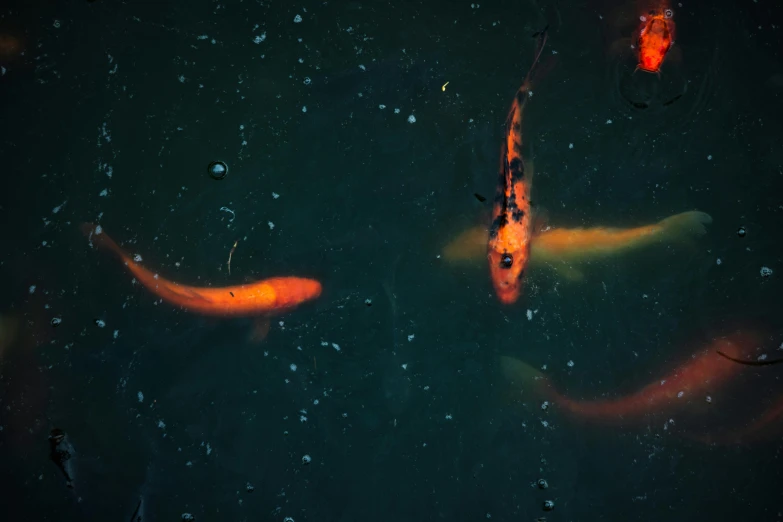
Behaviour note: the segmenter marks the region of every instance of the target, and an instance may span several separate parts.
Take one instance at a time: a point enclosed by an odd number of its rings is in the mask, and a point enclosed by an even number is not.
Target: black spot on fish
[[[233,293],[234,292],[229,291],[231,292],[229,292],[232,297],[235,297]]]
[[[521,222],[525,216],[525,212],[522,210],[517,208],[512,211],[511,215],[512,219],[516,222]]]
[[[511,176],[511,181],[514,182],[524,179],[524,165],[523,161],[519,158],[513,158],[509,164],[509,169]]]
[[[486,201],[486,198],[480,194],[476,193],[474,193],[474,197],[479,201],[483,203],[484,202]]]

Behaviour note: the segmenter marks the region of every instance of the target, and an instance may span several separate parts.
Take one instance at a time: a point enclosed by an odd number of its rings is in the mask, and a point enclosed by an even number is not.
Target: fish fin
[[[81,224],[80,228],[82,232],[90,241],[94,245],[98,248],[108,250],[112,252],[122,259],[126,259],[127,255],[119,245],[104,232],[100,226],[86,222]]]
[[[554,269],[560,279],[570,282],[577,283],[585,280],[584,272],[580,270],[572,265],[564,263],[553,263],[548,266]]]
[[[257,344],[263,342],[267,337],[269,333],[271,325],[271,320],[269,316],[262,316],[256,318],[253,322],[253,327],[249,336],[249,341]]]
[[[483,258],[486,254],[488,236],[488,232],[486,226],[475,226],[464,231],[451,241],[443,248],[442,255],[445,260],[452,263],[468,262]]]
[[[667,244],[686,241],[706,234],[706,225],[713,220],[708,214],[698,211],[689,211],[672,216],[654,224],[630,228],[617,228],[597,227],[585,229],[553,229],[540,233],[532,243],[531,257],[543,260],[582,261],[611,256],[653,244]]]
[[[511,401],[517,401],[524,398],[529,391],[536,397],[548,396],[547,389],[550,385],[545,376],[538,370],[532,366],[518,359],[507,356],[500,356],[498,361],[501,373],[509,385],[504,394]]]

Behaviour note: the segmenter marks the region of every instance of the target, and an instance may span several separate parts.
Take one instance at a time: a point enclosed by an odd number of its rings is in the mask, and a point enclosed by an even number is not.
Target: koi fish
[[[84,223],[81,230],[99,247],[110,250],[117,255],[135,277],[150,291],[165,301],[203,315],[218,316],[250,316],[288,311],[305,302],[315,299],[320,296],[322,289],[321,283],[315,280],[297,277],[277,277],[241,285],[211,288],[182,285],[165,279],[141,266],[124,252],[99,226]]]
[[[659,74],[660,68],[667,54],[674,43],[675,29],[672,10],[665,6],[652,10],[646,15],[639,16],[641,23],[637,40],[638,58],[637,70]]]
[[[75,472],[74,458],[76,454],[67,434],[61,429],[56,428],[51,430],[49,438],[50,446],[50,458],[62,473],[66,481],[66,486],[70,489],[74,489],[74,470]]]
[[[531,180],[522,157],[522,123],[523,111],[530,94],[530,81],[532,72],[539,59],[547,38],[546,28],[541,32],[536,34],[539,38],[535,57],[522,85],[516,93],[506,120],[505,137],[501,152],[501,165],[487,246],[487,254],[492,282],[497,296],[503,304],[512,304],[517,300],[521,291],[521,283],[530,253],[530,242],[532,237],[533,223],[530,211],[530,196]]]
[[[615,399],[578,401],[570,398],[557,391],[547,378],[526,363],[510,357],[502,356],[500,361],[502,370],[508,379],[522,383],[533,382],[538,393],[542,394],[571,414],[577,417],[594,421],[611,422],[626,420],[660,412],[665,409],[687,405],[691,397],[698,396],[701,403],[708,391],[716,389],[738,374],[742,367],[715,352],[719,351],[737,359],[755,347],[756,334],[737,335],[727,338],[720,338],[713,341],[709,346],[692,356],[689,361],[676,368],[671,374],[653,382],[640,390],[627,396]]]

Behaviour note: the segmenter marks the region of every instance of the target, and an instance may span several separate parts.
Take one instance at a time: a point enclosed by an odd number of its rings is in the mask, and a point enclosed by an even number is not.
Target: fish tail
[[[80,227],[83,234],[95,245],[99,248],[111,251],[123,260],[128,260],[127,255],[118,244],[105,233],[100,226],[93,223],[84,222]]]
[[[664,234],[673,238],[689,239],[694,237],[703,236],[706,232],[706,226],[712,222],[712,218],[709,214],[699,211],[688,211],[667,218],[659,222],[659,226],[661,227]]]
[[[538,39],[535,50],[534,59],[531,65],[520,89],[520,92],[525,93],[531,88],[532,83],[533,73],[539,61],[548,37],[548,30],[549,26],[547,25],[543,30],[536,32],[533,36]]]

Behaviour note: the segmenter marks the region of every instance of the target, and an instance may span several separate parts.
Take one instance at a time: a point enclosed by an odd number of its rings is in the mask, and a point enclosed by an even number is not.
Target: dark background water
[[[504,353],[547,368],[560,388],[577,397],[619,396],[660,377],[713,337],[737,327],[764,329],[772,351],[783,341],[780,231],[783,227],[783,89],[781,11],[773,2],[688,2],[675,7],[680,58],[666,61],[660,77],[635,73],[628,53],[612,54],[612,43],[633,32],[640,6],[619,1],[353,2],[118,2],[29,2],[0,9],[0,147],[5,183],[0,196],[0,313],[7,322],[0,339],[0,517],[4,520],[129,520],[141,498],[144,520],[177,520],[187,511],[198,520],[536,520],[781,520],[781,441],[715,447],[688,439],[679,428],[688,419],[653,416],[642,425],[599,427],[577,424],[529,397],[511,400],[495,361]],[[593,264],[584,283],[570,283],[545,270],[530,274],[521,302],[505,307],[494,299],[485,263],[455,268],[436,256],[463,229],[486,220],[488,210],[472,194],[492,195],[505,113],[532,59],[534,32],[549,24],[548,71],[536,86],[525,118],[536,164],[534,202],[555,226],[637,225],[695,208],[714,216],[707,235],[688,248],[663,248]],[[112,257],[89,248],[77,225],[94,220],[162,275],[189,284],[226,285],[285,273],[316,277],[325,285],[321,298],[275,320],[264,343],[251,342],[252,321],[201,318],[154,299]],[[743,410],[769,403],[780,386],[780,365],[754,371],[714,429],[728,430],[751,422]],[[66,431],[76,451],[76,487],[71,492],[49,457],[47,435],[54,426]],[[217,158],[230,164],[229,176],[218,182],[206,176],[206,165]],[[230,276],[224,270],[229,248],[239,238]],[[541,476],[550,482],[547,492],[530,487]],[[557,502],[553,513],[540,510],[545,498]]]

